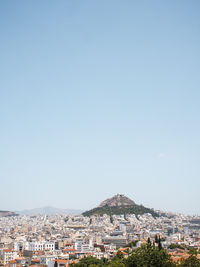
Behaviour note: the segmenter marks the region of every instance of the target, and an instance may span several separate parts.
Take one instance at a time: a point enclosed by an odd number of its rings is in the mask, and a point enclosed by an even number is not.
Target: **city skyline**
[[[115,1],[21,1],[0,1],[0,74],[0,181],[1,185],[0,210],[19,210],[51,206],[62,208],[88,210],[98,205],[101,201],[118,193],[126,195],[138,203],[154,209],[189,214],[200,214],[199,200],[200,172],[199,157],[200,145],[200,92],[199,88],[200,80],[199,72],[200,66],[200,19],[199,15],[200,5],[199,1]]]

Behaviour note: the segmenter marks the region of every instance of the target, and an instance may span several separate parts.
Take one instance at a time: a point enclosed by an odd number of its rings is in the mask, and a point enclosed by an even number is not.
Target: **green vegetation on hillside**
[[[108,206],[98,207],[90,210],[83,213],[84,216],[100,215],[102,216],[103,214],[114,215],[128,214],[143,215],[144,213],[148,213],[152,214],[153,217],[157,217],[160,215],[153,210],[149,208],[147,208],[141,205],[138,205],[134,204],[136,205],[126,206]]]

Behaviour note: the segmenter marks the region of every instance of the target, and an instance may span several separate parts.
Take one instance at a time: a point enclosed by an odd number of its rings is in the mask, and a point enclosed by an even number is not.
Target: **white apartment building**
[[[25,247],[26,250],[35,251],[42,251],[47,250],[54,251],[55,249],[55,242],[41,241],[36,241],[34,242],[26,242]]]
[[[55,255],[44,255],[40,257],[40,264],[44,265],[48,265],[49,262],[52,261],[57,258]]]
[[[76,239],[75,244],[75,249],[77,252],[81,252],[82,250],[83,240],[81,239]]]
[[[4,265],[8,264],[11,260],[15,260],[18,256],[18,252],[11,249],[4,249],[3,252],[3,261]]]
[[[91,251],[91,247],[90,244],[86,243],[84,243],[82,239],[77,239],[75,242],[75,249],[77,252],[81,252],[86,253]]]

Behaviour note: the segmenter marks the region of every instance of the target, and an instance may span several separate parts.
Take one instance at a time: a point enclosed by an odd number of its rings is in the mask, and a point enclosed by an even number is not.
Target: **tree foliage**
[[[147,244],[133,250],[130,255],[125,259],[123,253],[119,251],[111,260],[100,260],[93,257],[86,257],[82,259],[76,264],[72,264],[71,266],[78,267],[173,267],[177,266],[182,267],[200,267],[200,262],[193,253],[188,259],[187,259],[180,263],[175,264],[171,259],[170,255],[168,254],[166,250],[161,247],[153,245],[147,242]],[[159,238],[158,241],[159,244]]]
[[[192,255],[184,261],[180,266],[183,267],[200,267],[200,263],[198,259],[193,255]]]
[[[71,264],[71,266],[80,267],[92,267],[96,266],[101,267],[106,265],[103,263],[104,262],[94,257],[89,256],[91,257],[85,257],[81,259],[80,260],[77,264]]]
[[[168,254],[164,249],[160,249],[156,247],[154,247],[149,244],[148,244],[136,249],[135,249],[131,255],[130,255],[126,261],[126,262],[125,266],[130,267],[169,267],[174,266],[174,265],[171,260],[169,255]]]

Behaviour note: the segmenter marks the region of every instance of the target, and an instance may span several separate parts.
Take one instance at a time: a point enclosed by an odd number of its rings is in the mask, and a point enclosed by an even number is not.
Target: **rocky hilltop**
[[[106,206],[110,207],[119,206],[130,206],[135,205],[135,202],[130,199],[127,197],[121,194],[118,194],[116,195],[111,198],[107,199],[100,203],[101,204],[97,207],[102,207]]]
[[[151,215],[155,217],[159,216],[159,214],[152,209],[144,207],[143,205],[137,205],[134,201],[127,197],[121,194],[117,194],[111,198],[107,199],[102,202],[101,202],[99,206],[83,213],[84,216],[100,215],[106,214],[111,215],[116,214],[114,215],[129,214],[141,215],[147,213],[153,214]]]
[[[12,216],[16,216],[19,214],[14,213],[16,212],[6,211],[1,211],[0,209],[0,217],[7,217]]]

